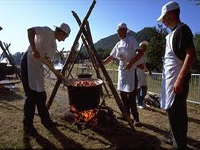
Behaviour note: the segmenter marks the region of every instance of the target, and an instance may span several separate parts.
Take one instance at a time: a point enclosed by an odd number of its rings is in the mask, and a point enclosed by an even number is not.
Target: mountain
[[[112,34],[114,35],[111,35],[105,38],[101,39],[94,44],[96,49],[112,49],[119,40],[119,39],[117,34]],[[129,31],[128,34],[133,36],[136,37],[136,33],[132,31]]]
[[[114,35],[111,35],[105,38],[101,39],[94,44],[96,49],[102,49],[106,50],[107,49],[111,50],[119,40],[118,35],[116,34],[112,34]],[[141,42],[143,40],[148,40],[148,34],[150,30],[151,32],[152,28],[153,27],[146,27],[144,28],[138,32],[137,33],[133,31],[130,30],[128,33],[128,34],[133,36],[139,41],[137,42]]]

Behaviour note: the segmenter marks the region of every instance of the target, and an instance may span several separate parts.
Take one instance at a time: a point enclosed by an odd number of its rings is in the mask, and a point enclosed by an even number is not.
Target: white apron
[[[175,94],[173,90],[173,87],[176,80],[182,67],[183,63],[183,61],[178,58],[175,54],[173,50],[172,42],[174,34],[174,33],[176,30],[175,28],[175,30],[166,36],[166,46],[164,58],[163,63],[162,83],[162,88],[160,101],[161,107],[161,108],[166,109],[170,108],[171,107],[173,103],[175,98]],[[179,23],[178,27],[180,25]]]
[[[34,28],[36,32],[35,44],[37,49],[40,54],[40,55],[42,58],[47,56],[48,57],[51,59],[55,53],[55,52],[57,48],[56,41],[54,33],[54,31],[47,27],[34,27]],[[43,64],[37,59],[32,55],[32,50],[30,46],[29,45],[27,57],[28,73],[28,77],[29,87],[33,90],[38,92],[42,92],[45,91],[44,82],[44,71]]]
[[[124,39],[121,39],[115,46],[111,52],[111,54],[110,55],[119,60],[118,75],[118,82],[117,89],[120,91],[128,92],[132,92],[135,88],[135,70],[138,63],[142,63],[138,60],[128,71],[126,68],[127,63],[131,61],[136,54],[136,49],[139,49],[139,45],[135,38],[131,37],[133,36],[128,36]]]

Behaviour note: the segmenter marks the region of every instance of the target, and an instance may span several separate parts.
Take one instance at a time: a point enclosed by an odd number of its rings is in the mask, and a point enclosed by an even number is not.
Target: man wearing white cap
[[[151,76],[151,69],[149,63],[147,61],[147,57],[145,52],[147,48],[148,42],[146,40],[142,41],[139,45],[144,50],[144,54],[143,55],[140,59],[141,59],[142,63],[138,65],[136,70],[137,74],[138,83],[137,86],[137,96],[138,104],[138,108],[142,109],[144,105],[143,106],[143,101],[146,95],[147,91],[147,84],[145,71],[148,70],[148,71]]]
[[[136,127],[141,125],[139,121],[139,115],[137,110],[136,101],[136,94],[137,86],[135,80],[135,71],[137,64],[137,62],[143,54],[141,50],[136,55],[136,51],[140,48],[138,43],[134,37],[130,36],[127,35],[127,31],[128,29],[126,24],[124,23],[119,23],[117,27],[117,32],[120,39],[120,40],[115,46],[108,57],[103,61],[104,66],[105,65],[107,64],[115,58],[119,60],[118,75],[118,84],[117,88],[120,92],[121,97],[124,104],[127,110],[127,112],[130,116],[130,109],[131,111],[134,119],[134,123]]]
[[[161,16],[156,21],[164,23],[166,27],[170,28],[173,31],[166,36],[166,45],[164,59],[163,63],[162,86],[162,90],[160,102],[161,104],[161,108],[165,109],[167,113],[170,125],[171,132],[173,144],[174,149],[187,149],[187,130],[188,126],[187,125],[188,121],[187,114],[187,108],[186,101],[188,93],[189,85],[190,71],[189,71],[193,64],[196,57],[196,54],[193,41],[193,35],[189,27],[185,24],[181,22],[179,17],[180,13],[180,8],[178,2],[170,1],[162,7],[162,11]]]
[[[39,57],[50,60],[49,61],[49,62],[54,55],[57,49],[56,40],[60,41],[64,41],[69,35],[71,30],[68,24],[63,23],[58,27],[56,27],[55,31],[54,31],[48,27],[33,27],[28,29],[28,38],[30,45],[27,51],[23,56],[21,63],[21,78],[26,97],[25,103],[24,106],[24,117],[23,119],[24,131],[28,133],[33,134],[37,131],[36,130],[33,125],[33,121],[35,110],[35,106],[37,105],[38,112],[42,123],[46,128],[54,126],[54,122],[50,119],[48,111],[46,107],[45,106],[47,96],[46,95],[44,84],[44,70],[42,62],[37,58],[41,58]]]

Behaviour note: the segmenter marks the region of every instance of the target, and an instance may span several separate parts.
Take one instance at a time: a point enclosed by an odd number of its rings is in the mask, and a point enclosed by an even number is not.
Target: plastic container
[[[5,80],[6,79],[7,69],[7,63],[2,63],[1,61],[0,66],[0,80]]]

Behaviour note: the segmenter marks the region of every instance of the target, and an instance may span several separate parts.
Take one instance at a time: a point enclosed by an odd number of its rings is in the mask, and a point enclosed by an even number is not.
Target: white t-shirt
[[[111,52],[110,55],[119,60],[118,75],[118,84],[117,89],[120,91],[128,92],[132,92],[135,88],[135,69],[138,63],[137,61],[133,66],[132,66],[130,70],[128,70],[124,67],[126,67],[128,62],[129,62],[133,59],[136,54],[136,49],[139,49],[139,44],[134,37],[130,36],[128,36],[125,38],[120,40],[115,46]]]
[[[141,86],[147,86],[146,76],[145,71],[147,59],[146,53],[145,52],[141,58],[140,57],[140,62],[143,62],[140,64],[143,64],[145,68],[143,69],[137,68],[137,72],[138,84],[138,88],[137,86],[138,90]]]
[[[51,59],[54,55],[57,48],[56,41],[54,33],[54,31],[48,27],[34,27],[34,28],[36,32],[35,42],[36,48],[40,54],[40,58],[41,56],[42,58],[47,56],[48,57]],[[44,86],[44,69],[42,63],[38,60],[32,55],[32,49],[30,45],[28,48],[27,62],[28,68],[28,77],[29,85],[31,89],[38,92],[42,92],[45,91]]]

